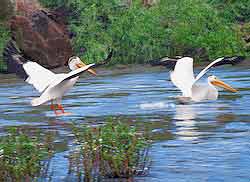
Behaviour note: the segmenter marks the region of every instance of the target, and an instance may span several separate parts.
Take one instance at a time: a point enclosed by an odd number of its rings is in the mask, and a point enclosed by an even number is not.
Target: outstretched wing
[[[18,48],[14,40],[9,41],[9,42],[4,50],[3,55],[4,59],[8,65],[8,72],[12,73],[16,73],[16,75],[23,79],[30,84],[32,84],[39,92],[43,92],[48,86],[55,77],[55,74],[45,68],[34,62],[28,60],[22,53]]]
[[[193,64],[193,59],[189,57],[184,57],[180,59],[179,59],[176,64],[174,70],[170,72],[170,76],[171,80],[175,86],[179,88],[182,91],[183,95],[189,97],[191,93],[191,91],[192,85],[194,81]]]
[[[25,72],[28,76],[28,77],[25,81],[30,84],[34,86],[34,88],[40,92],[43,92],[53,81],[56,77],[54,73],[38,64],[39,63],[29,61],[23,64],[23,68]]]
[[[86,71],[91,68],[95,68],[106,64],[111,60],[113,54],[113,50],[111,50],[108,56],[107,57],[107,58],[102,61],[98,63],[95,63],[87,65],[72,71],[66,74],[62,74],[64,75],[59,77],[61,78],[59,80],[57,77],[57,81],[51,84],[50,87],[50,88],[55,86],[59,84],[61,84],[65,81],[69,80],[78,76],[79,76]]]
[[[49,89],[50,88],[60,85],[58,84],[62,84],[66,81],[81,75],[81,74],[89,69],[94,67],[96,65],[94,64],[91,64],[84,66],[68,73],[66,74],[58,74],[56,77],[55,81],[49,85]]]
[[[65,74],[65,79],[64,77],[62,81],[71,79],[80,75],[84,72],[91,68],[95,66],[95,64],[90,64],[85,66],[84,66],[68,73],[69,74]]]
[[[201,78],[209,71],[213,68],[219,66],[229,64],[234,65],[239,63],[243,61],[246,58],[243,56],[234,56],[232,57],[225,57],[219,58],[214,61],[211,63],[206,67],[196,76],[195,81],[196,82]]]
[[[180,57],[178,56],[174,58],[165,57],[158,59],[149,61],[149,63],[153,66],[164,66],[170,69],[170,77],[173,84],[182,91],[183,95],[189,97],[191,93],[191,91],[192,85],[194,81],[193,64],[193,59],[189,57]]]
[[[150,60],[149,63],[153,66],[164,66],[169,69],[172,70],[174,70],[177,62],[177,60],[178,60],[182,57],[177,57],[179,56],[172,58],[166,57],[158,58],[160,59]]]

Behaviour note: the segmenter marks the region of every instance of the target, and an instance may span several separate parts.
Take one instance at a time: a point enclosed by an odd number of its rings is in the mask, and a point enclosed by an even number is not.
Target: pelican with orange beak
[[[112,55],[112,50],[108,56],[105,60],[100,62],[87,65],[83,63],[79,57],[75,56],[71,57],[68,61],[68,65],[71,70],[72,71],[68,73],[64,73],[56,74],[40,65],[38,63],[26,60],[20,55],[12,55],[12,59],[17,62],[21,63],[17,71],[17,75],[21,77],[28,83],[34,86],[37,91],[41,93],[40,97],[34,98],[31,102],[31,106],[38,106],[51,101],[51,108],[55,113],[57,115],[66,114],[62,105],[61,104],[62,97],[66,93],[72,88],[79,78],[80,75],[86,71],[90,72],[91,74],[96,75],[96,72],[92,69],[105,64],[111,59]]]
[[[229,85],[222,81],[217,78],[216,76],[212,75],[213,76],[209,76],[207,80],[207,84],[194,84],[191,89],[191,99],[194,101],[211,100],[217,100],[219,94],[217,88],[218,87],[219,87],[231,92],[238,92],[237,90],[233,88]]]
[[[81,68],[87,66],[80,58],[76,56],[73,56],[69,58],[68,63],[69,68],[73,71],[79,68]],[[87,69],[88,72],[96,76],[97,75],[96,72],[92,69]]]
[[[220,80],[215,76],[208,76],[207,83],[203,84],[197,82],[209,71],[213,68],[221,65],[230,64],[234,65],[244,60],[244,56],[235,56],[233,57],[225,57],[217,59],[211,63],[206,67],[195,77],[193,71],[193,60],[191,57],[175,58],[170,58],[166,57],[155,60],[150,61],[151,65],[156,66],[158,65],[165,66],[170,69],[170,78],[172,82],[175,86],[181,90],[182,96],[177,98],[188,98],[193,101],[212,100],[216,100],[218,97],[218,92],[217,87],[220,87],[232,92],[237,92],[237,90],[233,88],[229,85]]]

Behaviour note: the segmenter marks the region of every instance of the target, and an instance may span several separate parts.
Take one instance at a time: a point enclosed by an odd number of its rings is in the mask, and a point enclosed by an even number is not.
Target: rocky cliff
[[[61,17],[55,12],[51,12],[41,7],[39,3],[35,0],[16,0],[14,3],[10,0],[9,0],[9,4],[10,2],[14,8],[14,12],[10,19],[8,20],[8,24],[10,28],[12,38],[11,42],[15,42],[16,45],[22,54],[26,58],[37,62],[47,68],[53,68],[61,66],[67,63],[69,57],[73,56],[73,52],[67,27]],[[12,65],[8,49],[6,44],[6,48],[4,52],[4,59],[8,66],[8,69],[11,73],[14,69],[9,66]]]

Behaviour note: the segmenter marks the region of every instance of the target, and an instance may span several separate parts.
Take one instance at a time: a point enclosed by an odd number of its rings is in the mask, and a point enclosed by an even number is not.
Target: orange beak
[[[75,65],[79,68],[86,66],[88,66],[82,62],[83,63],[79,63]],[[96,76],[98,74],[92,69],[88,69],[87,71]]]
[[[229,85],[218,79],[215,80],[210,82],[214,85],[220,87],[232,92],[239,92],[237,90],[233,88]]]

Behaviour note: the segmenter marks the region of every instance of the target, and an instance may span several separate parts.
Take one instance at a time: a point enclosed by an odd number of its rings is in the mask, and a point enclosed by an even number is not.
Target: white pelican
[[[193,59],[189,57],[177,58],[178,59],[173,58],[169,58],[165,57],[158,60],[154,60],[150,61],[151,65],[155,66],[160,65],[165,66],[170,69],[170,78],[172,82],[175,86],[181,90],[182,94],[179,98],[184,101],[186,97],[194,101],[211,100],[216,100],[218,97],[218,91],[216,87],[221,87],[232,92],[237,92],[237,90],[220,80],[215,76],[209,76],[206,84],[199,84],[198,81],[212,68],[222,65],[226,64],[230,64],[234,65],[242,61],[244,59],[243,55],[238,57],[225,57],[217,59],[211,63],[206,67],[195,77],[193,71]]]
[[[91,69],[101,65],[105,64],[109,61],[112,56],[112,51],[105,60],[99,63],[95,63],[86,65],[81,61],[79,57],[74,56],[69,59],[68,64],[69,67],[72,71],[68,73],[64,73],[56,74],[35,62],[25,60],[21,55],[12,55],[12,57],[16,62],[23,63],[18,65],[17,74],[18,75],[25,79],[26,82],[34,86],[37,91],[41,93],[41,96],[33,99],[30,104],[33,106],[38,106],[47,102],[51,100],[51,108],[55,113],[57,115],[62,114],[66,114],[62,105],[61,106],[61,101],[64,94],[70,90],[77,81],[79,77],[79,75],[86,71],[88,71],[93,74],[96,75],[95,71]],[[61,109],[61,113],[56,111]]]

